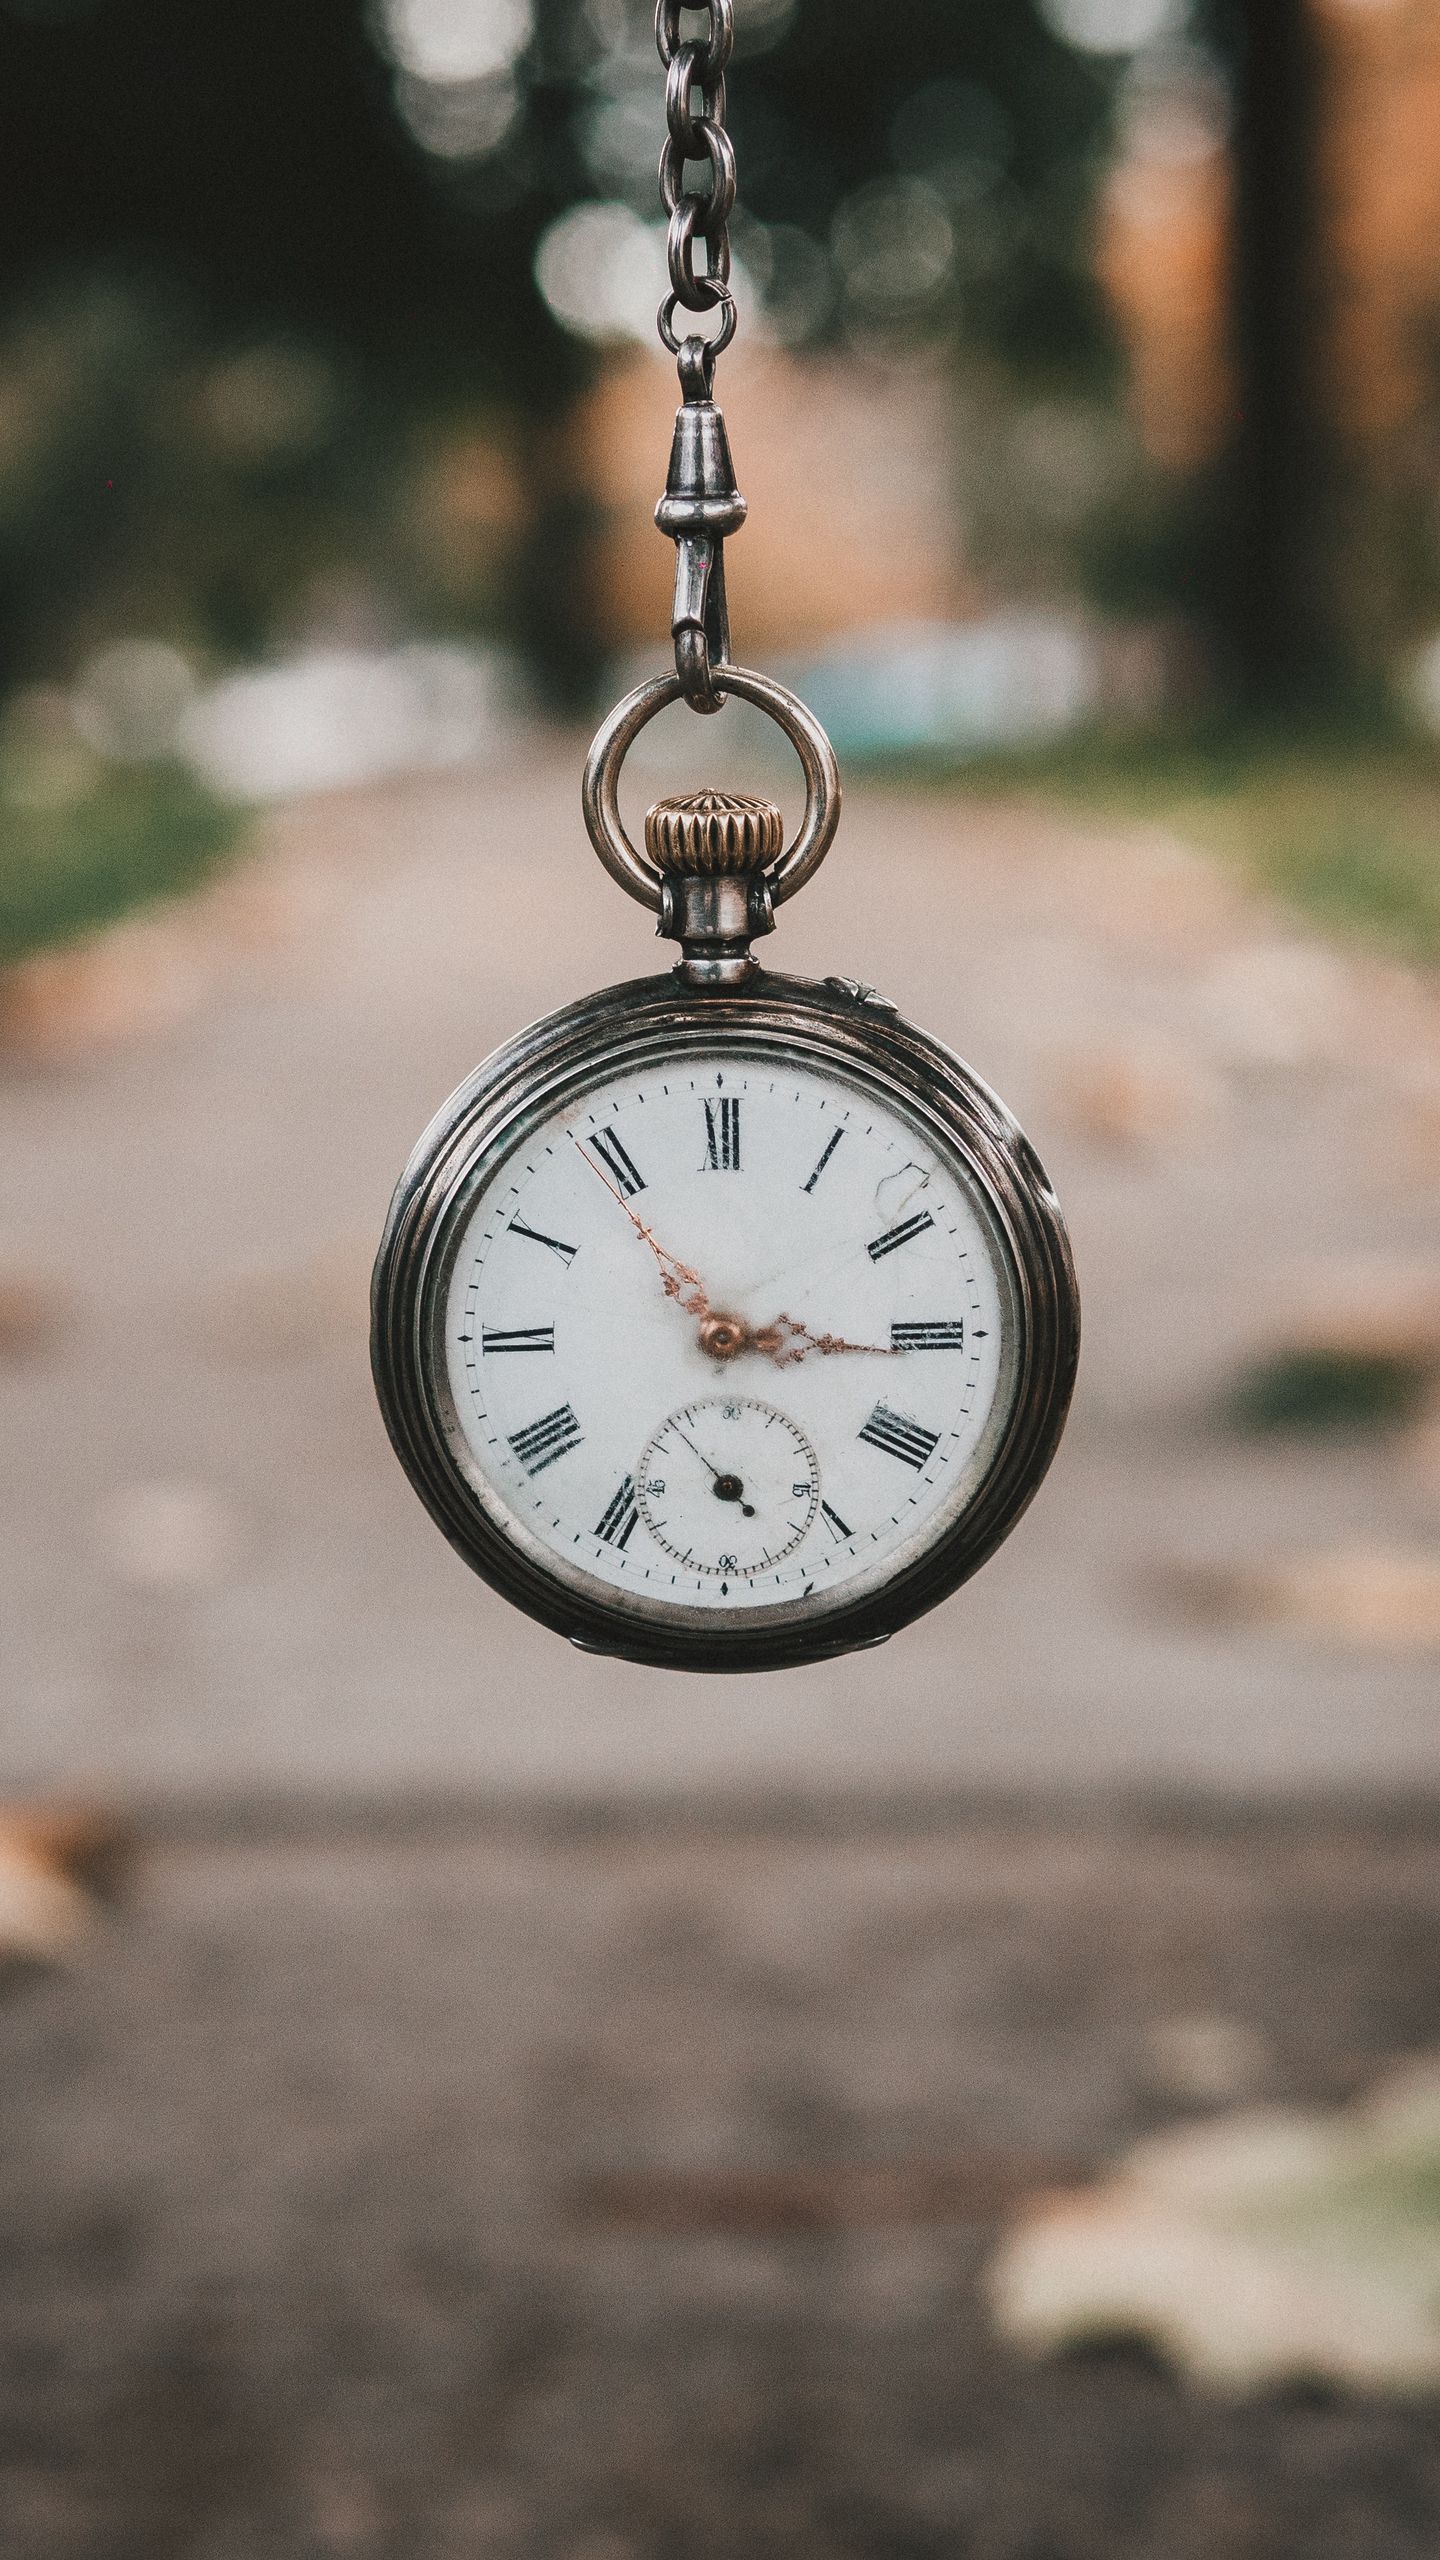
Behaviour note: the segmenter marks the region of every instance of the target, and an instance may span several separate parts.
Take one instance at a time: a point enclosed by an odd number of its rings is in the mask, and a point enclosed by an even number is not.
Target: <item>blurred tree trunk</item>
[[[1239,687],[1248,708],[1282,713],[1343,691],[1348,669],[1335,566],[1337,466],[1323,379],[1325,215],[1318,175],[1322,64],[1310,0],[1241,0],[1235,19],[1235,221],[1232,260],[1232,323],[1238,379],[1238,413],[1229,459],[1221,601]]]

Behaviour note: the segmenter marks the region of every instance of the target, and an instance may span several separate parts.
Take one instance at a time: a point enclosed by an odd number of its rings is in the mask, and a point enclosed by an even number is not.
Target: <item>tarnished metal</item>
[[[772,911],[803,887],[825,857],[839,821],[841,792],[837,763],[827,734],[802,702],[777,682],[753,671],[725,665],[716,671],[725,689],[766,712],[785,731],[801,762],[807,785],[806,812],[793,843],[749,878],[696,880],[683,885],[633,846],[619,813],[619,776],[628,750],[649,720],[684,693],[679,676],[658,677],[639,687],[610,714],[592,745],[581,786],[586,827],[601,861],[625,892],[658,914],[660,933],[683,943],[681,974],[694,984],[737,984],[752,971],[748,942],[771,929]]]
[[[842,799],[834,751],[820,723],[784,685],[730,662],[723,545],[746,517],[714,388],[716,360],[735,332],[727,225],[735,202],[735,157],[724,128],[725,73],[733,41],[733,0],[708,0],[706,35],[681,42],[682,0],[658,0],[655,37],[666,68],[669,136],[661,166],[671,278],[658,329],[678,362],[681,390],[667,485],[655,519],[677,548],[672,634],[676,671],[642,685],[611,712],[590,749],[581,793],[588,832],[606,870],[682,949],[673,974],[602,991],[533,1026],[475,1071],[421,1139],[394,1197],[373,1284],[373,1367],[382,1410],[398,1455],[435,1520],[472,1567],[516,1605],[586,1649],[682,1670],[754,1670],[800,1664],[886,1640],[971,1575],[1015,1524],[1043,1477],[1063,1428],[1078,1357],[1079,1305],[1065,1228],[1042,1166],[1008,1112],[963,1063],[859,980],[798,981],[762,971],[750,948],[826,857]],[[517,1151],[546,1120],[629,1070],[718,1056],[723,1065],[754,1060],[809,1070],[898,1115],[949,1161],[993,1247],[1001,1305],[1000,1381],[955,1512],[876,1557],[860,1578],[726,1617],[634,1588],[615,1588],[534,1536],[519,1514],[498,1515],[454,1408],[444,1348],[447,1290],[469,1217]],[[627,835],[617,800],[624,757],[648,721],[677,700],[711,714],[732,694],[766,712],[791,740],[806,778],[805,816],[788,847],[780,814],[767,802],[711,791],[667,799],[648,811],[643,853]],[[787,1312],[756,1324],[709,1299],[697,1273],[674,1260],[622,1199],[718,1371],[746,1358],[786,1369],[808,1357],[893,1356],[900,1347],[819,1332]],[[704,165],[704,187],[686,190],[686,170]],[[693,323],[718,315],[708,338]]]
[[[734,480],[723,419],[712,398],[715,361],[735,334],[728,227],[736,196],[735,153],[725,126],[725,71],[733,44],[733,0],[708,0],[708,36],[681,41],[679,0],[657,0],[656,42],[666,73],[667,138],[660,160],[660,190],[669,220],[667,249],[670,289],[657,315],[660,339],[678,359],[684,404],[678,414],[668,485],[655,519],[678,546],[672,633],[676,670],[688,703],[700,713],[714,713],[724,701],[714,673],[730,656],[722,542],[744,521],[745,507]],[[716,337],[677,333],[676,316],[682,310],[691,315],[720,312]],[[687,170],[705,164],[704,186],[686,187]],[[696,271],[696,242],[705,247],[704,269]]]
[[[724,539],[742,526],[748,509],[736,485],[724,419],[709,392],[713,369],[699,340],[691,339],[682,351],[680,371],[684,398],[676,416],[667,486],[654,514],[658,528],[677,543],[677,563],[672,622],[676,669],[690,707],[705,714],[721,709],[724,695],[715,682],[715,670],[729,660],[730,642],[724,566]]]
[[[784,849],[783,815],[773,803],[746,795],[705,791],[662,799],[647,811],[644,830],[646,850],[660,871],[694,877],[752,874],[772,865]]]
[[[703,39],[681,39],[678,0],[657,0],[656,43],[667,73],[666,98],[668,133],[660,164],[661,193],[670,219],[667,252],[673,301],[691,313],[706,313],[729,302],[730,261],[728,225],[735,201],[734,149],[725,130],[725,73],[733,46],[733,0],[707,0],[708,35]],[[703,190],[685,189],[686,167],[704,161],[709,181]],[[706,247],[706,271],[697,275],[694,256],[697,239]]]
[[[744,988],[689,992],[667,976],[610,988],[537,1023],[476,1070],[434,1120],[400,1179],[382,1242],[373,1285],[372,1359],[381,1408],[399,1459],[441,1530],[476,1572],[529,1614],[588,1649],[684,1671],[750,1671],[800,1664],[879,1642],[930,1609],[975,1572],[1014,1526],[1040,1483],[1060,1437],[1075,1375],[1080,1315],[1064,1222],[1040,1163],[1006,1109],[953,1053],[891,1012],[832,986],[758,972]],[[937,1535],[918,1530],[912,1546],[861,1583],[755,1608],[729,1619],[643,1593],[612,1589],[533,1540],[518,1517],[503,1531],[487,1510],[449,1386],[443,1330],[450,1273],[475,1202],[546,1117],[619,1074],[717,1049],[738,1059],[772,1059],[831,1074],[902,1115],[952,1166],[987,1228],[1003,1283],[1005,1358],[991,1422],[975,1455],[969,1498]],[[726,1354],[718,1339],[706,1347],[723,1364]]]

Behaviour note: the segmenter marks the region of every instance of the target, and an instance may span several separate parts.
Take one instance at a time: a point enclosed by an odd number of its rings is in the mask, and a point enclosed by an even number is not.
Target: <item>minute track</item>
[[[853,1406],[848,1445],[896,1464],[918,1487],[898,1508],[875,1477],[862,1484],[834,1435],[840,1415],[876,1363],[965,1347],[965,1317],[908,1312],[942,1251],[975,1308],[979,1241],[940,1162],[917,1154],[912,1129],[869,1110],[837,1117],[835,1086],[750,1071],[730,1061],[720,1093],[702,1073],[643,1080],[597,1094],[580,1122],[530,1146],[514,1178],[506,1219],[468,1274],[466,1301],[488,1298],[487,1322],[470,1319],[488,1382],[483,1401],[526,1474],[547,1496],[532,1523],[636,1588],[652,1576],[643,1559],[657,1539],[694,1593],[733,1608],[813,1582],[817,1565],[830,1588],[908,1535],[940,1434],[894,1393]],[[825,1500],[761,1519],[743,1476],[696,1474],[709,1547],[693,1522],[676,1544],[676,1482],[662,1483],[658,1501],[641,1493],[633,1421],[618,1431],[597,1404],[640,1359],[626,1394],[629,1411],[650,1409],[666,1363],[692,1361],[715,1377],[709,1343],[719,1298],[741,1308],[725,1337],[735,1398],[748,1409],[767,1369],[785,1406],[799,1394],[812,1432],[830,1446]],[[564,1267],[568,1332],[511,1313],[522,1266],[494,1260],[499,1243],[517,1225],[574,1247]],[[920,1179],[934,1204],[883,1229],[879,1243],[899,1228],[911,1253],[859,1251],[865,1207]],[[794,1247],[813,1234],[809,1175],[824,1163],[824,1250],[791,1259],[771,1281],[734,1282],[735,1254],[768,1265],[795,1218]],[[568,1408],[513,1408],[506,1381],[532,1373],[538,1357],[569,1392]],[[615,1329],[597,1358],[591,1344],[597,1287],[616,1288]],[[737,1166],[743,1128],[764,1136],[758,1154],[749,1147],[744,1194],[714,1177]],[[973,1376],[957,1377],[951,1420],[958,1431],[972,1431]],[[834,1413],[830,1394],[808,1383],[820,1369],[855,1375]],[[832,1331],[826,1318],[875,1308],[861,1337]],[[728,1518],[763,1533],[747,1553],[723,1532]],[[614,1170],[643,1180],[644,1199],[622,1188]],[[686,1144],[687,1113],[698,1115],[702,1145]],[[799,1490],[781,1477],[776,1503]],[[805,1563],[815,1536],[824,1541],[814,1563]]]
[[[970,1499],[976,1451],[988,1448],[1011,1332],[988,1222],[979,1220],[955,1168],[907,1109],[806,1063],[744,1057],[733,1047],[675,1053],[599,1082],[529,1125],[473,1199],[453,1259],[455,1417],[503,1534],[557,1575],[657,1624],[676,1609],[722,1634],[779,1613],[834,1614],[850,1596],[884,1588],[897,1560],[921,1554]],[[743,1468],[744,1503],[719,1499],[698,1460],[688,1457],[700,1519],[678,1510],[675,1467],[659,1499],[640,1499],[640,1462],[663,1415],[722,1394],[788,1413],[817,1452],[820,1502],[793,1503],[791,1469],[776,1473],[773,1509],[758,1504]],[[704,1101],[738,1101],[741,1163],[732,1182],[710,1162]],[[704,1347],[681,1265],[701,1278],[709,1307],[736,1318],[733,1356],[718,1363]],[[862,1436],[880,1408],[937,1440],[903,1455]],[[627,1198],[592,1145],[602,1132],[616,1140],[645,1189]],[[866,1248],[923,1210],[932,1223],[877,1260]],[[553,1331],[553,1350],[486,1352],[481,1336],[536,1337]],[[513,1231],[515,1224],[575,1249],[571,1261]],[[844,1131],[812,1193],[804,1188],[838,1129]],[[606,1519],[628,1476],[637,1490]],[[529,1435],[559,1413],[556,1434]],[[723,1475],[725,1462],[692,1432]]]

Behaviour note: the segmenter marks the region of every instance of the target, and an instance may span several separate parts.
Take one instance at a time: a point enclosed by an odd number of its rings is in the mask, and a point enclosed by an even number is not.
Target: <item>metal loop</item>
[[[711,642],[708,630],[687,624],[674,633],[674,649],[676,673],[683,697],[691,710],[701,715],[711,716],[723,709],[726,697],[720,688],[712,661]]]
[[[667,257],[672,292],[685,310],[703,312],[715,308],[729,286],[731,259],[728,237],[722,230],[712,239],[702,228],[703,203],[689,197],[683,199],[671,221]],[[694,271],[694,247],[697,237],[705,244],[708,265],[703,275]]]
[[[696,15],[704,7],[710,22],[709,42],[703,47],[704,75],[707,83],[722,76],[730,60],[734,38],[733,0],[657,0],[655,23],[656,43],[663,63],[668,67],[681,44],[680,19],[683,8],[693,7]]]
[[[841,789],[834,751],[824,729],[799,699],[770,677],[725,664],[710,671],[717,688],[745,700],[771,717],[787,736],[801,763],[807,786],[806,813],[795,839],[764,875],[775,906],[783,903],[809,880],[829,850],[840,816]],[[630,843],[619,814],[618,789],[623,760],[641,731],[656,714],[681,698],[684,689],[679,675],[664,675],[642,685],[616,707],[598,732],[587,760],[582,787],[582,803],[588,835],[603,865],[625,892],[658,914],[663,904],[663,874]]]
[[[706,119],[723,124],[726,112],[726,86],[724,78],[708,83],[703,76],[704,47],[688,43],[678,51],[669,67],[666,84],[666,116],[671,144],[685,157],[700,158],[706,155],[700,127]],[[697,88],[702,102],[698,116],[693,101]]]
[[[736,306],[728,288],[716,287],[711,300],[700,309],[719,309],[722,315],[720,328],[713,339],[704,341],[708,377],[707,390],[713,382],[715,361],[729,346],[735,334],[737,323]],[[681,296],[672,291],[661,303],[657,317],[657,327],[662,343],[669,353],[679,358],[682,351],[682,342],[675,329],[675,315],[681,304]],[[687,329],[685,344],[696,333]]]
[[[698,143],[692,151],[683,151],[672,141],[665,145],[660,158],[660,186],[667,212],[676,217],[683,209],[691,217],[691,228],[711,243],[722,233],[733,212],[736,198],[736,168],[734,146],[726,130],[706,117],[697,123]],[[683,185],[685,166],[696,161],[707,161],[710,182],[707,190],[687,189]]]

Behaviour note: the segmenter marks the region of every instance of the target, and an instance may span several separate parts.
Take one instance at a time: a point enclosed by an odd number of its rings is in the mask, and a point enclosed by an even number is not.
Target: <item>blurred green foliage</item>
[[[1397,1429],[1414,1422],[1424,1409],[1431,1373],[1428,1363],[1395,1353],[1318,1347],[1288,1350],[1254,1366],[1241,1381],[1231,1401],[1230,1418],[1239,1429],[1252,1434],[1339,1437]]]
[[[187,774],[168,767],[97,768],[84,791],[51,799],[34,796],[33,765],[22,781],[8,762],[0,763],[0,968],[46,945],[74,940],[134,907],[194,888],[215,866],[236,838],[240,813],[211,796]]]
[[[963,767],[936,767],[926,779],[972,792],[1011,788],[1125,818],[1155,820],[1237,866],[1258,887],[1275,891],[1327,925],[1359,934],[1410,959],[1440,961],[1440,745],[1386,726],[1291,729],[1227,720],[1179,734],[1086,735],[1039,753],[982,758]]]
[[[645,0],[535,0],[530,38],[513,67],[518,109],[483,151],[425,146],[446,91],[423,98],[395,49],[391,0],[250,0],[243,10],[196,10],[191,0],[0,5],[0,682],[65,675],[94,640],[135,628],[224,656],[255,652],[330,609],[337,586],[365,589],[359,610],[429,627],[502,627],[520,638],[558,701],[583,696],[598,664],[569,536],[587,497],[538,425],[559,418],[592,371],[596,352],[558,326],[533,278],[536,243],[567,206],[617,194],[655,221],[664,88]],[[873,0],[800,0],[790,15],[742,3],[729,106],[754,259],[770,235],[829,244],[837,217],[879,182],[902,186],[945,145],[935,105],[979,141],[959,158],[956,269],[925,325],[1037,383],[1101,384],[1112,359],[1084,248],[1116,72],[1058,40],[1031,0],[890,0],[879,41]],[[470,431],[490,434],[512,462],[518,500],[489,543],[458,544],[415,503],[436,449]],[[595,137],[617,111],[643,147],[618,174]],[[814,329],[835,334],[846,316],[835,298]]]

